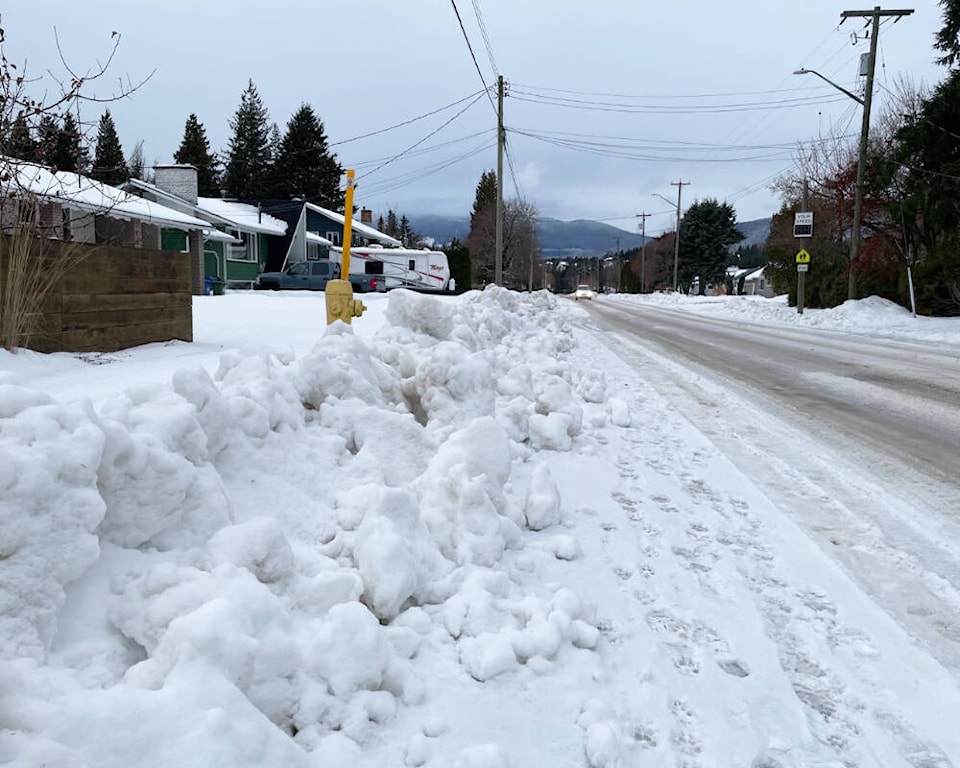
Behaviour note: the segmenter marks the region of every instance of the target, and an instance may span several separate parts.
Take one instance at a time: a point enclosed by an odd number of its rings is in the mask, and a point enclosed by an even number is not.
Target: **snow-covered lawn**
[[[109,355],[0,354],[0,762],[16,766],[154,767],[265,766],[460,766],[467,768],[538,766],[948,766],[960,761],[960,685],[845,576],[672,405],[642,386],[635,373],[577,326],[586,313],[569,300],[490,289],[451,299],[399,292],[364,298],[371,309],[352,326],[324,327],[323,294],[232,293],[195,299],[195,342],[158,344]],[[960,346],[958,322],[916,318],[884,302],[870,300],[803,315],[809,326],[924,338]],[[666,297],[599,299],[655,302],[757,322],[795,322],[796,312],[777,300]]]

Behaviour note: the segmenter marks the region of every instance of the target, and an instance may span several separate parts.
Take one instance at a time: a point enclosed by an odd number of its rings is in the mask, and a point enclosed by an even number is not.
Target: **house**
[[[198,196],[196,169],[188,165],[162,165],[155,167],[155,185],[134,178],[124,185],[124,189],[144,198],[209,220],[213,226],[204,233],[203,248],[204,274],[219,277],[231,287],[250,287],[264,269],[273,238],[285,238],[288,228],[286,222],[268,214],[258,205],[223,199]],[[183,246],[182,238],[174,231],[164,233],[168,247]]]
[[[54,171],[36,164],[0,158],[5,171],[9,170],[9,177],[0,182],[4,201],[0,209],[0,224],[5,232],[29,219],[42,235],[55,239],[91,244],[106,244],[160,250],[175,250],[164,246],[163,232],[168,230],[177,232],[181,240],[187,242],[190,233],[202,233],[214,228],[210,221],[125,192],[77,173]]]
[[[292,200],[288,201],[265,201],[260,204],[263,211],[286,222],[288,231],[285,236],[271,239],[266,261],[266,271],[278,271],[295,262],[329,257],[329,247],[342,245],[345,219],[344,215],[308,202]],[[385,247],[400,247],[400,241],[375,229],[367,224],[353,219],[351,227],[351,246],[379,245]]]
[[[755,267],[743,269],[732,267],[728,271],[728,276],[732,283],[735,295],[754,295],[770,298],[774,296],[773,286],[765,279],[763,267]]]
[[[211,221],[147,200],[76,173],[55,171],[37,164],[0,157],[0,229],[5,237],[0,251],[5,283],[0,305],[7,333],[4,343],[45,352],[109,351],[171,339],[192,340],[192,294],[203,294],[202,243],[205,232],[214,230]],[[169,248],[164,234],[174,231],[186,247]]]

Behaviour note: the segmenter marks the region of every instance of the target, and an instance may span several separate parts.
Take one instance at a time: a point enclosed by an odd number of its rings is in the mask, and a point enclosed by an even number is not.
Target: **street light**
[[[794,76],[795,75],[813,74],[845,94],[862,105],[864,105],[864,100],[826,77],[815,70],[804,68],[793,71]]]
[[[863,115],[859,145],[853,220],[852,224],[848,282],[848,299],[855,299],[854,263],[858,254],[860,241],[863,188],[872,95],[877,32],[875,28],[871,40],[869,64],[865,94],[862,99],[814,70],[802,68],[793,72],[799,75],[814,74],[861,105],[863,109]]]
[[[678,291],[678,262],[679,252],[680,230],[680,199],[678,190],[678,199],[676,203],[676,229],[674,255],[674,275],[673,283],[674,291]],[[673,206],[673,202],[658,193],[651,193],[669,204]]]

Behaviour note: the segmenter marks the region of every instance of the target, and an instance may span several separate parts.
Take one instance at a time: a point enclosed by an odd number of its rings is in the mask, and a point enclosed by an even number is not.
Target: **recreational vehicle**
[[[382,263],[383,277],[387,290],[402,287],[418,291],[433,292],[441,292],[449,290],[450,270],[446,254],[438,251],[370,246],[357,246],[350,249],[350,272],[363,271],[361,265],[368,261]],[[342,249],[334,246],[331,250],[331,259],[342,263]]]

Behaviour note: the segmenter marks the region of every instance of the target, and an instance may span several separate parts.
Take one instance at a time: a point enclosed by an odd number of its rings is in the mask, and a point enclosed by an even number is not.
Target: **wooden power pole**
[[[499,286],[503,285],[503,174],[504,135],[503,118],[504,80],[502,74],[498,78],[498,115],[497,138],[497,197],[495,239],[495,266],[494,283]]]
[[[866,85],[863,100],[863,113],[859,147],[854,209],[852,225],[848,280],[848,299],[856,299],[855,261],[858,255],[860,243],[863,187],[873,88],[880,21],[881,17],[893,17],[897,20],[913,13],[913,9],[905,10],[883,10],[878,6],[870,10],[860,10],[842,11],[841,16],[841,23],[848,18],[871,18],[870,49],[867,62]]]

